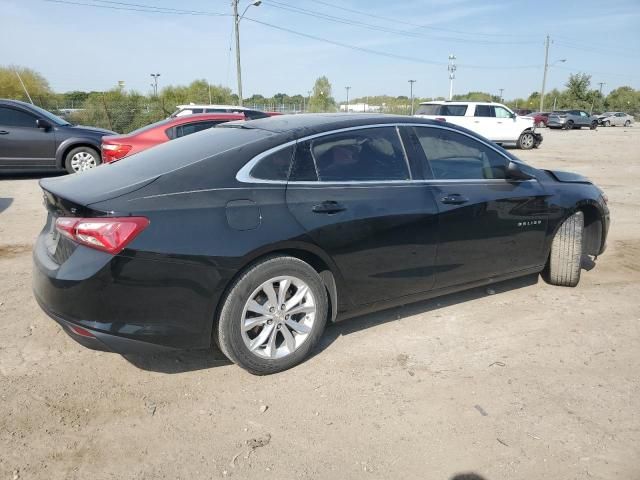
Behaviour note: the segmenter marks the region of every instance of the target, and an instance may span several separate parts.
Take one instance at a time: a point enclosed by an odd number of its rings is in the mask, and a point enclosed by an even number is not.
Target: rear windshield
[[[423,104],[418,107],[416,114],[421,115],[432,115],[455,116],[465,116],[467,109],[467,105],[426,104]]]
[[[152,124],[150,124],[135,130],[129,133],[128,135],[134,135],[142,133],[157,127],[160,126],[164,125],[174,120],[171,118],[167,118],[169,119],[162,120]]]
[[[121,181],[123,175],[127,176],[132,184],[147,179],[153,178],[215,156],[228,150],[241,147],[274,134],[265,130],[236,128],[211,128],[158,145],[151,149],[146,150],[100,168],[102,182],[109,183],[112,175],[115,181]]]

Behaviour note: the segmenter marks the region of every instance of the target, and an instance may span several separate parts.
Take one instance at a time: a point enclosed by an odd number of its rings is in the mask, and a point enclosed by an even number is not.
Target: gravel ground
[[[480,479],[640,479],[640,176],[640,127],[573,131],[542,131],[546,139],[539,150],[515,153],[537,167],[571,170],[586,174],[608,193],[612,219],[608,248],[575,289],[550,286],[534,276],[496,285],[492,291],[478,289],[346,321],[328,328],[315,355],[301,366],[275,376],[255,377],[228,363],[214,350],[129,358],[85,349],[66,336],[37,306],[31,294],[31,246],[45,219],[36,177],[0,178],[0,479],[127,479],[296,478],[341,479],[361,478]]]

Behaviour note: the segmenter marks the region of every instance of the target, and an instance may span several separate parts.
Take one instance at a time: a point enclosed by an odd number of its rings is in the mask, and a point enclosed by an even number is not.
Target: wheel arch
[[[101,143],[89,138],[70,138],[60,144],[56,152],[56,166],[59,168],[65,168],[65,160],[68,153],[73,149],[79,147],[88,147],[96,150],[101,161]]]

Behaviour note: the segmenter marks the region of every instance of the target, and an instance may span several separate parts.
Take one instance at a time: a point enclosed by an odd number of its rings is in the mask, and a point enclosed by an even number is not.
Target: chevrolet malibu
[[[206,347],[216,343],[228,358],[255,375],[278,372],[300,363],[316,345],[327,323],[393,306],[539,272],[553,285],[577,286],[582,256],[603,253],[610,220],[605,196],[597,186],[578,174],[532,168],[498,146],[461,127],[441,122],[400,116],[329,114],[288,116],[229,123],[179,139],[80,175],[41,180],[48,218],[34,248],[34,294],[44,311],[77,341],[89,347],[123,353]]]

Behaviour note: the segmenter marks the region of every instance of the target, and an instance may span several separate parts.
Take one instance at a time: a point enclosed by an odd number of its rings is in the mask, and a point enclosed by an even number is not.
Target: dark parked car
[[[20,101],[0,99],[0,171],[51,170],[65,170],[72,173],[93,168],[101,163],[100,147],[102,136],[116,134],[111,131],[93,127],[86,127],[74,125],[39,107]]]
[[[244,120],[244,114],[216,113],[214,114],[195,114],[169,118],[141,128],[125,135],[105,136],[102,140],[102,156],[104,163],[110,163],[135,154],[159,144],[167,142],[229,121]]]
[[[547,121],[547,128],[561,128],[566,130],[577,129],[584,127],[588,127],[593,130],[597,128],[598,124],[598,120],[596,116],[591,115],[585,111],[579,110],[567,110],[563,111],[555,111],[549,114]]]
[[[383,308],[539,272],[555,285],[575,286],[579,280],[582,254],[599,255],[604,251],[610,217],[603,192],[581,175],[533,168],[498,146],[459,126],[404,116],[329,114],[305,114],[225,124],[181,138],[81,175],[41,180],[48,218],[34,248],[34,294],[43,309],[73,337],[87,346],[123,353],[157,349],[209,347],[214,341],[233,362],[254,373],[263,374],[284,370],[304,360],[321,336],[326,323]]]

